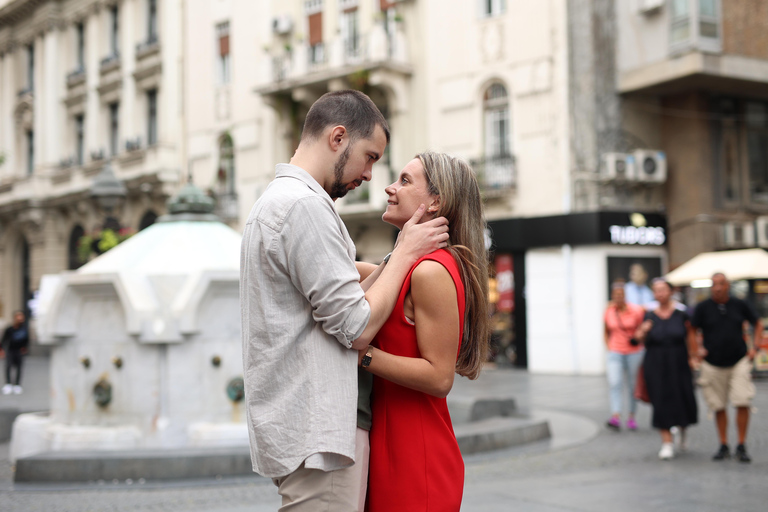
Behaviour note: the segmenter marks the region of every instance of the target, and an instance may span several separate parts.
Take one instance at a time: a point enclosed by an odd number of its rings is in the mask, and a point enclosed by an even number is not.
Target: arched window
[[[220,140],[219,153],[219,165],[217,177],[218,187],[219,194],[235,194],[235,175],[234,152],[234,147],[232,137],[226,132]]]
[[[484,104],[485,156],[487,160],[511,155],[511,134],[508,93],[505,87],[499,83],[494,83],[487,88],[484,95]]]
[[[74,270],[78,268],[83,264],[80,259],[79,255],[78,246],[80,239],[84,236],[85,232],[82,226],[76,225],[72,230],[70,234],[68,246],[68,267],[70,270]]]
[[[158,217],[158,216],[153,210],[147,210],[140,220],[139,228],[139,232],[144,229],[155,223]]]

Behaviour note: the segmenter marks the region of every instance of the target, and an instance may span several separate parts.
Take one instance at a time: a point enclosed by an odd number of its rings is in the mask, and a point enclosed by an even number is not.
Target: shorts
[[[750,407],[752,399],[755,395],[755,387],[752,381],[751,373],[752,367],[751,361],[745,356],[732,367],[718,367],[702,361],[700,376],[698,380],[704,399],[711,411],[716,412],[725,409],[729,402],[736,407]]]

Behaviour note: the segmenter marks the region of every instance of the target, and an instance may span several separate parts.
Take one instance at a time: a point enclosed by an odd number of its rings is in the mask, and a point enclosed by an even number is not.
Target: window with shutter
[[[229,22],[218,23],[216,27],[216,31],[218,47],[218,64],[219,80],[221,84],[229,83],[230,79],[230,31]]]
[[[322,43],[322,12],[318,12],[310,15],[308,19],[309,19],[309,44],[313,46]]]

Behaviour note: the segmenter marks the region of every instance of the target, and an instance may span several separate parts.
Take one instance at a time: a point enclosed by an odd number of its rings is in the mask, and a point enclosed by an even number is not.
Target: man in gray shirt
[[[371,178],[372,164],[380,159],[389,140],[388,124],[370,99],[358,91],[339,91],[326,94],[309,109],[298,149],[289,164],[278,164],[275,179],[255,204],[245,225],[241,251],[241,306],[246,406],[253,470],[274,480],[282,497],[283,511],[360,511],[365,498],[368,465],[354,462],[367,459],[367,432],[356,427],[358,350],[366,348],[392,311],[407,272],[421,256],[448,244],[447,221],[441,218],[421,223],[422,206],[401,232],[398,243],[374,284],[364,291],[355,264],[355,246],[335,209],[332,202]]]

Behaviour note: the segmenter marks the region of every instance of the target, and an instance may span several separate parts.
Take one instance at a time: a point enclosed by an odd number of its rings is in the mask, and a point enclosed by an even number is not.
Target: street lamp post
[[[112,168],[111,160],[107,160],[100,173],[95,177],[90,189],[90,195],[108,215],[111,214],[120,199],[126,197],[126,188],[122,181],[118,180]]]

